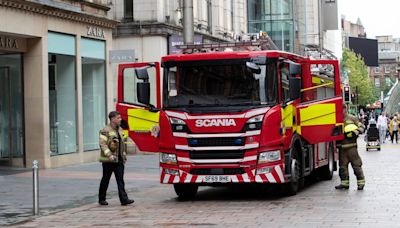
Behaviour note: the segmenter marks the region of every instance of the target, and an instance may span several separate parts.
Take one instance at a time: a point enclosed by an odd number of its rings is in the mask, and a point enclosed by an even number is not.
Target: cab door
[[[144,63],[122,64],[119,65],[118,74],[118,94],[117,109],[121,114],[123,121],[122,126],[131,139],[135,142],[136,146],[142,151],[149,152],[158,152],[159,148],[159,119],[161,104],[160,79],[160,64],[156,62],[154,63]],[[138,92],[138,90],[142,90],[144,88],[140,84],[146,84],[146,91],[149,87],[149,104],[140,103],[140,93],[143,94],[143,91]],[[148,75],[147,80],[142,74]]]
[[[338,62],[334,60],[309,60],[303,67],[303,88],[302,90],[303,94],[302,103],[297,106],[297,112],[299,123],[297,127],[297,132],[310,143],[313,144],[324,142],[334,141],[343,139],[343,101],[340,86],[340,79]]]

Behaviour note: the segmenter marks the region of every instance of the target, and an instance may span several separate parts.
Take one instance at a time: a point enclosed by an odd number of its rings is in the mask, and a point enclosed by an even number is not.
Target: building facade
[[[375,67],[371,67],[369,70],[370,77],[373,81],[375,86],[378,91],[383,91],[385,96],[394,84],[399,77],[400,69],[400,58],[399,39],[394,38],[391,36],[377,36],[376,38],[378,41],[378,60],[379,66]]]
[[[41,1],[35,0],[0,0],[0,161],[1,165],[30,168],[33,160],[38,160],[41,168],[55,167],[97,160],[98,154],[98,130],[107,123],[106,113],[113,108],[112,98],[106,95],[112,93],[112,83],[111,68],[108,62],[108,52],[112,45],[112,30],[116,22],[107,18],[109,9],[107,0],[84,1],[80,0]]]
[[[170,0],[166,1],[152,0],[121,1],[117,0],[112,0],[112,18],[123,22],[114,29],[113,37],[114,39],[114,50],[131,49],[135,50],[135,54],[137,61],[141,62],[150,61],[159,61],[163,55],[178,53],[174,46],[183,42],[183,0]],[[195,43],[199,43],[216,42],[233,40],[235,36],[243,34],[247,32],[245,0],[194,0],[193,4]]]
[[[247,5],[248,9],[248,28],[250,33],[262,31],[266,31],[271,38],[281,50],[298,53],[298,54],[312,56],[316,58],[338,58],[341,56],[340,33],[338,29],[338,22],[337,1],[305,0],[249,0]]]

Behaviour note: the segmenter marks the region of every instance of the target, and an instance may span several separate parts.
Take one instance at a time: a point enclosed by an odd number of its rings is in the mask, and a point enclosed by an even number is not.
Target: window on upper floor
[[[374,71],[376,74],[380,73],[380,67],[378,66],[377,68],[376,66]]]
[[[385,73],[390,73],[390,66],[385,66]]]
[[[124,0],[124,21],[129,22],[133,22],[133,0]]]

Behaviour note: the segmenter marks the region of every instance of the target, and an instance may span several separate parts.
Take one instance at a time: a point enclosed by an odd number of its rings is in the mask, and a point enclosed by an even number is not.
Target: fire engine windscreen
[[[190,64],[181,63],[172,67],[166,67],[164,76],[166,76],[164,88],[165,96],[164,106],[170,108],[182,108],[211,107],[225,109],[228,107],[250,107],[272,105],[277,103],[277,84],[276,64],[272,63],[267,65],[258,65],[262,71],[257,74],[246,66],[246,61],[237,62],[239,61],[219,60],[213,60],[211,64],[210,61],[191,61]]]

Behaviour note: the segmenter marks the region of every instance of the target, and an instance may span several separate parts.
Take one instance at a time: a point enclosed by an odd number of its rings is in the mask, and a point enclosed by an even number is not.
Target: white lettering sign
[[[213,126],[217,127],[224,126],[224,127],[231,126],[236,126],[235,120],[233,119],[207,119],[203,120],[199,119],[201,120],[196,120],[195,124],[197,128],[198,127],[213,127]]]
[[[105,38],[105,33],[103,29],[98,27],[91,26],[87,26],[87,35],[90,36],[98,38]]]

